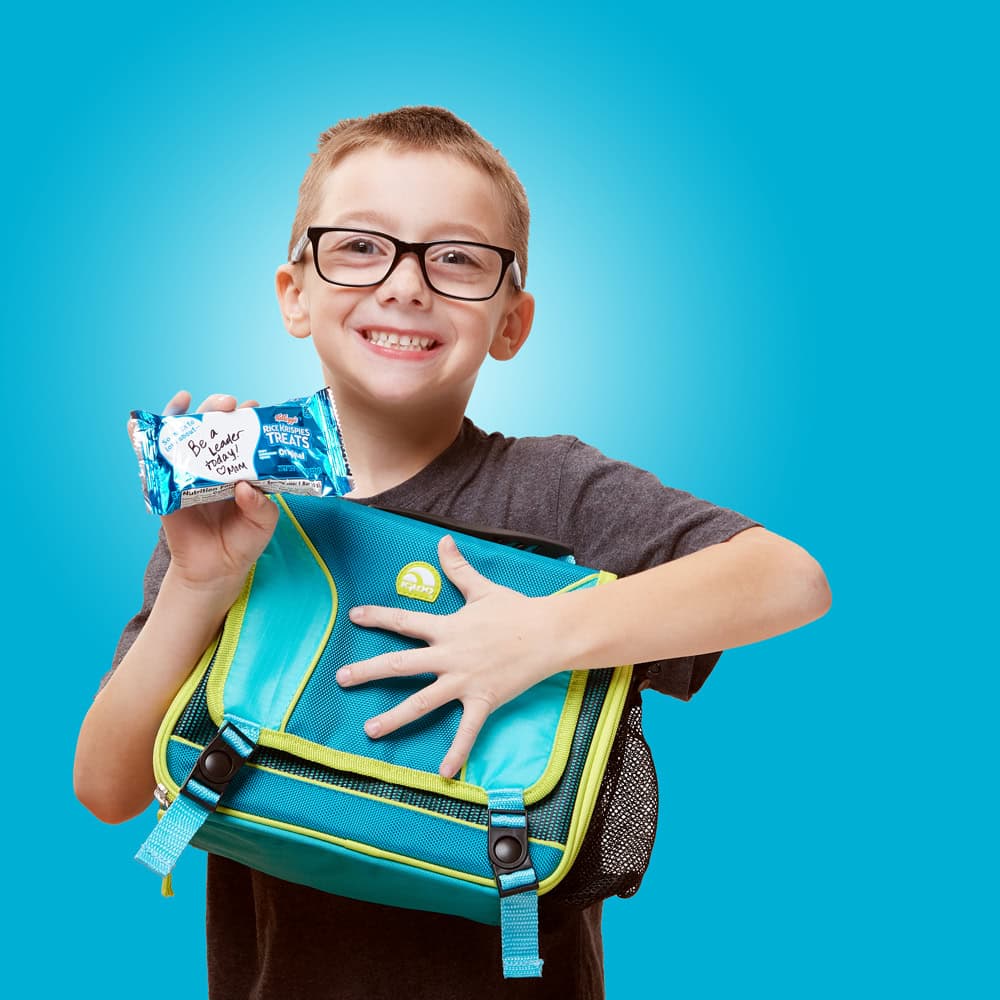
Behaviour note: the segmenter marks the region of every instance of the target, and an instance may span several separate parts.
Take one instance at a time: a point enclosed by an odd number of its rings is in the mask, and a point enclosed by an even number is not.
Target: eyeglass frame
[[[312,244],[313,250],[314,266],[319,277],[326,282],[340,287],[361,288],[378,286],[388,279],[405,254],[412,253],[417,257],[425,283],[436,294],[462,301],[486,301],[496,296],[510,268],[516,289],[522,290],[522,278],[515,251],[506,248],[474,241],[462,240],[438,240],[427,242],[406,242],[386,233],[349,227],[324,227],[310,226],[294,246],[289,263],[299,263],[306,246]],[[385,274],[379,281],[361,284],[347,284],[330,280],[320,270],[318,258],[318,246],[320,238],[327,232],[347,232],[383,238],[394,245],[395,256]],[[466,297],[440,291],[429,278],[426,265],[426,253],[431,247],[440,245],[457,246],[475,246],[495,251],[501,258],[502,266],[495,288],[488,296]]]

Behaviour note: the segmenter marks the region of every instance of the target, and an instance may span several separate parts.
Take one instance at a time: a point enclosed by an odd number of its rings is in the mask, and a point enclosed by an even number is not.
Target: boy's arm
[[[159,725],[173,697],[221,625],[225,615],[242,588],[249,569],[268,542],[277,520],[277,507],[247,483],[237,483],[234,499],[184,508],[161,519],[171,558],[148,617],[131,647],[100,690],[80,729],[74,766],[74,791],[81,802],[104,822],[121,822],[141,812],[151,801],[155,783],[152,771],[152,750]],[[197,412],[236,409],[235,397],[220,395],[204,399]],[[190,403],[190,394],[181,391],[167,405],[165,412],[184,413]],[[252,399],[241,405],[258,405]]]
[[[352,621],[366,626],[384,628],[424,640],[428,647],[379,656],[340,670],[338,679],[344,686],[392,676],[431,672],[438,679],[388,712],[367,722],[366,731],[372,736],[384,735],[453,700],[461,700],[464,710],[455,740],[440,768],[445,777],[458,772],[489,713],[545,677],[568,667],[587,669],[685,656],[749,644],[795,629],[822,616],[830,608],[830,590],[820,565],[800,546],[757,525],[728,540],[606,585],[542,598],[528,598],[483,578],[464,560],[449,537],[440,546],[441,566],[468,602],[458,613],[447,616],[373,607],[351,609]]]
[[[148,806],[155,783],[152,770],[152,750],[159,724],[179,688],[220,627],[231,603],[230,595],[192,587],[168,568],[150,615],[131,647],[100,691],[85,718],[80,731],[74,767],[74,790],[79,800],[102,821],[116,823],[132,818]]]

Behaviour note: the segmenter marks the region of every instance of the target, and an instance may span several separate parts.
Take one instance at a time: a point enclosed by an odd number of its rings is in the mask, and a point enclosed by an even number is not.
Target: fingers
[[[429,713],[455,699],[441,682],[434,682],[422,688],[387,712],[369,719],[364,726],[366,734],[373,739],[388,735],[398,729],[422,718]]]
[[[271,531],[276,523],[278,516],[278,509],[277,505],[269,501],[263,491],[256,489],[244,480],[234,484],[234,499],[242,514],[256,527],[262,530]]]
[[[224,394],[214,394],[203,400],[196,412],[201,413],[212,411],[230,411],[236,408],[255,407],[261,405],[255,400],[247,400],[237,406],[235,397]],[[187,413],[191,403],[191,393],[186,390],[180,390],[167,402],[162,411],[162,416],[178,416]],[[130,419],[127,424],[127,432],[131,441],[135,423],[134,419]]]
[[[452,778],[458,774],[468,758],[474,743],[491,711],[488,701],[484,698],[470,698],[464,702],[464,712],[453,741],[439,769],[441,777]]]
[[[202,413],[213,411],[231,411],[237,408],[237,402],[235,397],[225,394],[214,394],[207,397],[199,406],[196,413]]]
[[[398,608],[376,606],[357,606],[350,609],[349,615],[352,622],[367,628],[379,628],[428,642],[432,641],[442,622],[441,617],[431,614]]]
[[[365,683],[370,681],[402,676],[411,676],[431,672],[427,658],[428,654],[433,654],[429,646],[414,649],[396,650],[342,667],[337,671],[336,678],[341,687],[347,687]]]
[[[180,390],[173,396],[163,409],[163,415],[179,415],[187,412],[191,401],[191,393],[185,390]]]
[[[162,411],[162,415],[167,416],[173,416],[184,414],[187,410],[190,404],[191,396],[189,392],[185,390],[180,390],[167,402]],[[136,423],[134,419],[130,418],[127,423],[127,432],[131,441]]]
[[[259,407],[259,402],[253,399],[249,399],[237,405],[235,397],[227,394],[213,394],[202,401],[196,412],[201,413],[218,410],[230,411],[236,408]],[[163,410],[163,416],[174,416],[186,413],[191,403],[191,393],[186,390],[180,390],[168,401]]]
[[[497,585],[477,572],[463,557],[451,535],[445,535],[440,540],[438,550],[440,564],[448,578],[461,592],[467,603],[480,598],[491,588]]]

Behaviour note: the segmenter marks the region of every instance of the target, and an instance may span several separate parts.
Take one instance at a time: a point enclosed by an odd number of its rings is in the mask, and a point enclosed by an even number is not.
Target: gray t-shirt
[[[540,906],[540,955],[545,961],[542,980],[503,980],[500,973],[500,929],[453,917],[358,902],[278,880],[212,855],[208,867],[207,933],[210,994],[213,1000],[280,998],[432,998],[553,997],[604,997],[600,903],[583,910]],[[411,479],[364,502],[553,539],[571,547],[578,563],[626,576],[726,540],[758,522],[661,484],[654,476],[634,466],[610,459],[573,437],[515,438],[487,434],[466,419],[455,443]],[[686,700],[698,690],[721,654],[716,650],[639,666],[635,672],[635,688],[649,687]],[[143,607],[123,631],[112,665],[119,663],[146,621],[170,558],[162,534],[145,573]]]

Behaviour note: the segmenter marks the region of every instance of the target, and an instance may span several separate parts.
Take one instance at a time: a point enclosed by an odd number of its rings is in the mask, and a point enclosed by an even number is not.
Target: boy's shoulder
[[[599,477],[610,475],[627,477],[653,478],[649,471],[624,460],[616,459],[571,434],[556,434],[541,436],[511,436],[498,432],[486,432],[466,418],[457,443],[461,449],[462,460],[492,467],[494,473],[523,474],[535,472],[540,481],[566,476],[571,479]]]
[[[498,431],[486,432],[466,417],[459,440],[470,452],[494,462],[505,463],[538,460],[549,460],[557,456],[565,456],[578,447],[586,447],[576,436],[565,434],[557,434],[541,436],[510,436]]]

